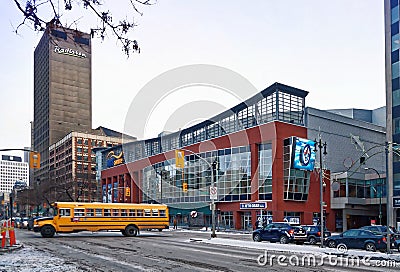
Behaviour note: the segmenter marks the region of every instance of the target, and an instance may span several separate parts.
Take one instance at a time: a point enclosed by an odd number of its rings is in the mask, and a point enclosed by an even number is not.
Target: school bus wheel
[[[137,236],[138,232],[138,228],[136,226],[132,225],[128,225],[125,229],[125,236],[131,237],[136,236]]]
[[[44,225],[43,228],[42,226],[40,231],[42,236],[42,237],[47,238],[52,238],[54,236],[55,232],[55,230],[53,226],[49,225]]]

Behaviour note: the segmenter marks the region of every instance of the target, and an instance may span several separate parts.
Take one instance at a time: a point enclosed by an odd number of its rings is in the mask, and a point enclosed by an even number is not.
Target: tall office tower
[[[387,165],[387,172],[389,188],[388,195],[388,207],[390,210],[388,221],[388,225],[400,226],[400,202],[400,157],[392,152],[394,145],[396,148],[396,143],[400,145],[400,69],[399,54],[400,44],[399,21],[399,0],[385,0],[384,11],[385,9],[385,58],[386,80],[387,129],[388,154]]]
[[[49,180],[49,146],[61,139],[67,134],[72,131],[86,132],[91,130],[92,124],[91,87],[91,42],[90,35],[76,30],[69,29],[59,26],[49,25],[45,31],[41,39],[34,52],[34,111],[33,134],[33,149],[41,153],[41,168],[35,172],[34,181]]]

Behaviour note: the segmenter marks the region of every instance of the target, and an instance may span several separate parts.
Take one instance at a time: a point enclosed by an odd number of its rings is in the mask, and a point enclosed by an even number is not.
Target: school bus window
[[[70,215],[70,209],[59,209],[59,214],[60,216],[64,216],[69,217]]]
[[[101,217],[102,215],[102,209],[95,209],[95,216],[97,217]]]
[[[144,216],[146,217],[150,217],[151,215],[151,210],[149,209],[144,209]]]
[[[137,210],[137,215],[138,217],[142,217],[143,215],[143,210]]]
[[[133,209],[129,209],[129,216],[131,217],[135,216],[135,210]]]
[[[119,216],[119,209],[112,209],[112,216]]]
[[[158,217],[159,216],[158,209],[152,209],[152,216],[154,217]]]
[[[110,209],[104,209],[104,216],[111,216],[111,212]]]
[[[122,217],[126,217],[127,215],[127,210],[125,209],[121,209],[121,215]]]
[[[166,210],[159,210],[159,213],[160,217],[165,217],[166,215]]]
[[[84,210],[84,209],[79,208],[75,208],[74,211],[74,216],[77,217],[83,217],[85,215]]]
[[[91,217],[95,216],[94,215],[94,209],[86,209],[86,216]]]

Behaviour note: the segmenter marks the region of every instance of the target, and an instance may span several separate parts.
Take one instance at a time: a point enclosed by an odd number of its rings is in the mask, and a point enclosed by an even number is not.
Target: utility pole
[[[389,235],[389,225],[391,224],[392,220],[392,206],[391,197],[390,196],[394,193],[392,192],[393,186],[391,189],[392,183],[389,182],[389,180],[388,175],[389,177],[388,168],[389,170],[388,163],[389,159],[388,158],[391,151],[391,143],[389,142],[385,142],[385,146],[386,166],[386,200],[387,224],[387,232]],[[391,253],[391,242],[388,234],[387,245],[387,254]]]
[[[324,209],[323,192],[323,174],[322,159],[322,155],[327,155],[327,151],[326,150],[327,144],[322,142],[321,136],[319,136],[318,145],[319,150],[320,166],[320,220],[321,236],[320,238],[321,242],[321,248],[325,247],[324,246],[324,225],[325,227],[324,220],[324,214],[323,216]],[[322,150],[323,148],[323,152],[322,154]]]

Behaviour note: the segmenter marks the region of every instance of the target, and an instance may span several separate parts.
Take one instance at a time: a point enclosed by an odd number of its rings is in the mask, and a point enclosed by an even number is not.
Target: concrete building
[[[2,159],[0,161],[0,193],[7,193],[7,194],[11,193],[16,182],[21,182],[25,183],[29,186],[29,166],[27,162],[23,162],[21,157],[16,156],[2,155]]]
[[[324,111],[312,108],[306,108],[306,123],[308,139],[318,139],[320,135],[322,140],[327,143],[327,153],[323,158],[323,168],[331,171],[331,187],[336,189],[331,191],[331,208],[335,215],[335,230],[339,231],[371,224],[371,222],[379,223],[379,211],[382,207],[383,213],[382,222],[386,222],[386,191],[384,187],[386,174],[385,163],[385,144],[386,130],[383,125],[385,120],[384,112],[385,108],[380,108],[375,110],[345,109]],[[317,164],[319,164],[319,155],[317,151]],[[335,188],[333,183],[337,184]]]
[[[91,72],[91,40],[90,35],[76,30],[69,29],[59,26],[49,25],[45,31],[41,39],[34,52],[34,111],[33,134],[33,149],[40,152],[41,156],[41,168],[35,172],[35,180],[47,178],[49,168],[49,146],[55,143],[72,131],[90,132],[92,125],[92,112],[91,97],[92,93]]]
[[[122,133],[118,132],[103,127],[99,127],[93,130],[89,133],[75,132],[71,132],[49,147],[49,176],[47,179],[50,187],[47,194],[47,198],[59,201],[69,201],[92,202],[99,201],[101,196],[98,184],[96,180],[96,155],[93,149],[101,147],[108,148],[118,145],[122,143]]]
[[[400,62],[399,55],[400,44],[399,21],[399,0],[384,0],[385,36],[385,54],[386,86],[387,132],[387,136],[386,140],[388,144],[387,146],[388,154],[387,166],[388,180],[388,205],[390,209],[389,215],[389,224],[400,228],[400,157],[397,151],[400,145]]]

